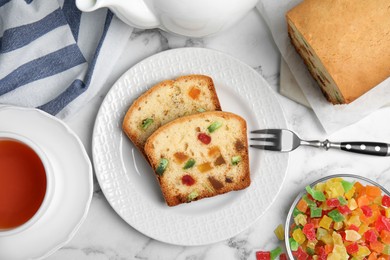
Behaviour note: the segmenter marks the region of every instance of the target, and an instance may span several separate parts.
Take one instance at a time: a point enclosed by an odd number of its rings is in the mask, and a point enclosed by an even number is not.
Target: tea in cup
[[[52,184],[53,180],[51,167],[48,158],[38,145],[26,137],[14,133],[6,132],[0,132],[0,236],[4,236],[14,234],[23,230],[29,227],[39,219],[47,208],[52,196]]]

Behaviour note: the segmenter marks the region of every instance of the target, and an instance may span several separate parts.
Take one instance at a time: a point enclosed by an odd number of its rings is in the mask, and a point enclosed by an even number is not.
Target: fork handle
[[[380,156],[390,156],[390,152],[389,149],[390,145],[386,143],[374,142],[341,142],[340,145],[340,149],[345,151],[363,154],[373,155]]]

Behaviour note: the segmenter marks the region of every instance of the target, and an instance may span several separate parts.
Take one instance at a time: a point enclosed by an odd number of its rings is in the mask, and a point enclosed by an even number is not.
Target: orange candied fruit
[[[202,164],[201,164],[197,166],[198,170],[202,173],[209,171],[213,168],[210,163],[211,162],[207,162]]]
[[[381,196],[382,192],[381,194],[381,189],[379,187],[373,186],[368,185],[367,187],[366,185],[366,195],[372,197],[377,197]]]
[[[220,154],[220,150],[218,146],[215,146],[211,147],[208,151],[208,156],[213,157]]]
[[[179,163],[182,163],[186,161],[189,157],[182,152],[176,152],[174,155],[175,160]]]
[[[305,213],[308,207],[308,206],[307,202],[303,199],[301,199],[298,203],[296,207],[298,210],[304,213]]]
[[[198,99],[201,92],[199,88],[195,87],[192,87],[189,92],[188,94],[191,98],[195,100],[196,99]]]
[[[384,246],[380,241],[376,240],[377,241],[370,242],[369,246],[371,250],[377,252],[377,253],[381,253],[384,249]]]
[[[380,237],[383,243],[388,244],[389,246],[390,242],[390,232],[386,230],[382,230],[380,233]]]

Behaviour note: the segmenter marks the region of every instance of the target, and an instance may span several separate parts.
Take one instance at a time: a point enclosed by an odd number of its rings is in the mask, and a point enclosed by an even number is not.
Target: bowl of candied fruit
[[[293,203],[288,214],[285,229],[285,236],[287,252],[290,259],[304,260],[309,259],[354,259],[381,260],[390,259],[390,193],[382,186],[372,180],[361,176],[348,174],[339,174],[330,176],[320,179],[309,185],[299,194]]]

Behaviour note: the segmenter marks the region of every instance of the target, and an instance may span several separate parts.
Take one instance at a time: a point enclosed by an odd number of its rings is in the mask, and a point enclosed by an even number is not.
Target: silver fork
[[[339,149],[350,152],[380,156],[390,156],[390,144],[378,142],[366,142],[362,141],[358,142],[331,142],[328,140],[323,141],[315,140],[308,141],[300,139],[294,132],[286,129],[263,129],[259,130],[251,131],[251,134],[259,134],[259,137],[249,138],[253,141],[260,141],[260,144],[254,144],[249,147],[266,150],[285,152],[288,152],[294,150],[300,146],[308,146],[320,148],[321,147],[327,150],[331,148]]]

